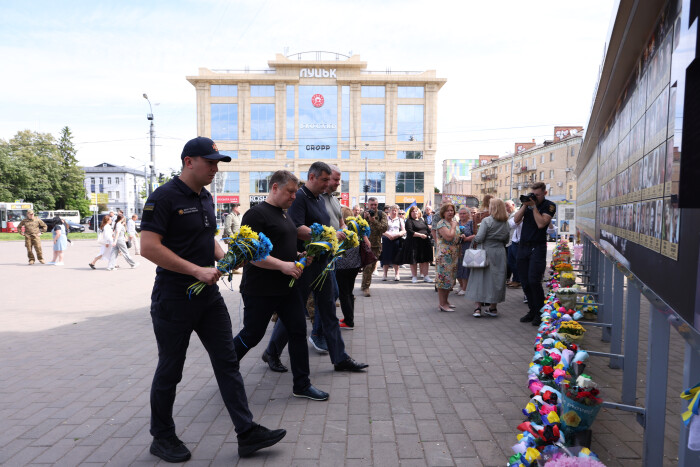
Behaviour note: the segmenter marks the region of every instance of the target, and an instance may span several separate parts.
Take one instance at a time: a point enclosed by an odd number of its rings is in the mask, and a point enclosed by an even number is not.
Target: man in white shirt
[[[512,274],[512,279],[508,284],[508,288],[519,288],[521,287],[516,260],[522,227],[522,221],[518,224],[516,224],[514,218],[516,211],[514,202],[511,200],[505,201],[506,210],[509,214],[508,223],[511,230],[511,240],[507,247],[507,258],[508,266]]]
[[[127,220],[127,233],[128,239],[134,247],[135,255],[140,255],[140,245],[138,235],[136,231],[136,226],[135,222],[138,218],[137,214],[133,214],[130,219]]]

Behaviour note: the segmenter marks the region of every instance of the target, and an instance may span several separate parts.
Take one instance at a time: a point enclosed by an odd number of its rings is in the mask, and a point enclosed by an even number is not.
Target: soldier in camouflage
[[[367,200],[367,204],[364,216],[370,226],[371,232],[369,239],[372,251],[376,258],[379,258],[381,251],[381,240],[383,233],[387,231],[388,225],[386,214],[378,210],[378,202],[377,198],[372,197]],[[361,287],[365,297],[370,297],[369,288],[371,284],[372,275],[376,265],[376,261],[364,267]]]
[[[30,210],[27,213],[27,217],[20,222],[18,226],[18,232],[25,237],[25,245],[27,250],[29,265],[35,264],[35,257],[32,248],[36,251],[36,258],[40,263],[44,264],[42,248],[40,238],[41,234],[47,232],[47,225],[40,219],[34,217],[34,211]]]

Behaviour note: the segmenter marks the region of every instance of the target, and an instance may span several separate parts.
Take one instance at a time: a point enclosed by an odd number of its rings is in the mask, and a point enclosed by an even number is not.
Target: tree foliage
[[[12,201],[19,199],[34,203],[36,210],[69,209],[79,209],[82,215],[89,215],[89,202],[86,198],[83,182],[83,172],[77,164],[76,151],[73,145],[70,129],[66,127],[61,130],[61,137],[58,142],[51,134],[34,132],[27,130],[21,131],[8,141],[0,140],[0,201]]]

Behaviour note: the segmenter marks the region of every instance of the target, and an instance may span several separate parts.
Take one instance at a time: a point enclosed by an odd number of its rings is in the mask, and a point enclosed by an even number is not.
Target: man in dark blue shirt
[[[222,273],[212,266],[225,255],[215,238],[216,223],[212,196],[204,187],[212,183],[220,161],[230,162],[231,158],[220,153],[211,138],[198,137],[185,144],[181,157],[182,173],[154,191],[145,204],[142,219],[142,255],[157,265],[155,282],[152,292],[151,316],[158,349],[158,363],[151,389],[151,433],[154,438],[150,448],[151,453],[169,462],[184,462],[191,457],[189,450],[177,437],[172,414],[177,385],[181,379],[191,332],[196,332],[209,354],[222,397],[237,431],[239,456],[245,457],[260,449],[275,444],[285,436],[286,430],[270,430],[255,423],[249,408],[234,346],[230,316],[216,284]],[[201,293],[188,298],[186,287],[200,280],[208,285]]]
[[[542,281],[546,265],[547,244],[546,231],[556,211],[556,205],[544,197],[547,193],[545,183],[537,182],[531,185],[531,193],[535,196],[532,200],[524,202],[513,218],[516,224],[523,222],[517,256],[517,264],[520,280],[528,302],[529,312],[519,320],[522,322],[532,322],[532,326],[539,326],[541,321],[540,311],[544,304],[545,299]]]
[[[304,315],[304,306],[295,290],[299,283],[289,287],[290,279],[299,279],[302,273],[295,263],[298,258],[296,245],[297,229],[294,223],[284,212],[294,201],[298,185],[298,179],[288,171],[278,170],[269,178],[270,192],[266,200],[247,211],[242,219],[242,224],[248,226],[254,231],[264,233],[274,245],[267,259],[246,264],[241,283],[241,292],[244,304],[244,327],[234,339],[237,357],[241,359],[252,348],[258,344],[264,335],[273,313],[277,313],[280,320],[288,331],[290,360],[293,377],[293,396],[322,401],[327,400],[330,395],[312,386],[309,377],[309,367],[308,348],[306,344],[306,321]],[[287,371],[277,357],[263,352],[263,358],[274,371]]]
[[[310,226],[315,223],[330,226],[330,218],[324,202],[319,196],[328,188],[332,171],[329,165],[323,162],[314,162],[309,169],[307,183],[297,191],[295,199],[287,213],[297,227],[298,251],[305,251],[304,242],[311,239],[311,231]],[[326,279],[320,289],[314,290],[314,295],[326,340],[331,361],[334,365],[335,371],[360,371],[369,365],[357,362],[347,355],[336,314],[335,300],[332,282]],[[329,262],[328,254],[316,259],[304,269],[296,289],[302,303],[306,303],[306,299],[311,291],[311,282],[319,275]],[[287,342],[287,332],[282,322],[278,320],[272,335],[266,352],[270,355],[279,356]]]

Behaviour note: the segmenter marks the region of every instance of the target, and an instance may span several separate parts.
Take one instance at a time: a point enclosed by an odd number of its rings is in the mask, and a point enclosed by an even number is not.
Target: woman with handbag
[[[387,281],[387,277],[389,266],[393,266],[394,272],[394,281],[400,281],[399,269],[402,238],[406,233],[404,222],[402,218],[398,215],[399,209],[398,205],[394,205],[390,207],[389,213],[387,216],[388,230],[382,235],[382,250],[380,258],[381,264],[383,268],[383,281]]]
[[[403,263],[410,265],[412,276],[412,283],[417,283],[419,279],[418,274],[420,272],[423,281],[429,283],[435,282],[429,275],[429,266],[433,259],[430,231],[427,224],[424,220],[419,209],[415,205],[409,209],[409,217],[405,223],[406,227],[407,236],[403,250]]]
[[[437,241],[436,276],[435,285],[438,293],[439,305],[439,310],[444,312],[453,311],[454,307],[448,301],[449,292],[454,283],[457,266],[459,259],[459,244],[458,223],[455,217],[455,205],[447,203],[440,208],[440,214],[441,220],[436,224]]]
[[[471,217],[468,208],[463,206],[458,211],[460,234],[460,253],[459,258],[463,258],[467,249],[470,247],[475,235],[473,229],[473,221],[469,218]],[[464,266],[462,261],[458,261],[457,270],[457,280],[461,288],[455,293],[459,296],[464,296],[466,292],[470,272],[469,268]]]
[[[121,214],[119,214],[115,222],[115,246],[112,251],[107,269],[109,271],[114,270],[117,257],[120,252],[129,265],[133,268],[137,267],[140,264],[133,260],[129,254],[126,244],[125,232],[126,230],[126,218]]]
[[[507,223],[508,215],[506,211],[504,202],[499,198],[492,198],[489,205],[489,216],[483,219],[473,242],[486,252],[487,267],[479,268],[472,267],[466,291],[466,298],[475,302],[476,306],[473,313],[474,317],[478,318],[482,316],[481,303],[489,303],[489,308],[482,313],[493,317],[497,317],[497,303],[505,301],[505,280],[507,261],[504,247],[508,243],[510,236],[510,228]]]
[[[97,261],[103,258],[109,261],[114,243],[112,223],[112,217],[109,215],[105,215],[102,220],[99,228],[98,243],[100,246],[100,254],[89,263],[90,269],[96,269],[95,264]]]

